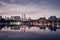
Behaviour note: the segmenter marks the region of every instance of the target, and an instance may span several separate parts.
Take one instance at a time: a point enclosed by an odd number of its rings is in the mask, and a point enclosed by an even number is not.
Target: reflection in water
[[[60,27],[54,26],[38,26],[26,25],[14,26],[2,26],[1,24],[0,29],[0,40],[60,40],[60,29],[59,31]],[[58,30],[58,31],[57,32],[57,30]]]
[[[0,30],[12,31],[18,31],[25,32],[27,30],[31,30],[32,27],[33,30],[38,28],[40,29],[38,30],[42,29],[45,31],[47,27],[50,31],[57,31],[55,30],[60,29],[60,27],[54,26],[38,26],[26,25],[14,26],[5,26],[1,25],[0,28]],[[36,27],[36,28],[35,29],[35,27]],[[36,30],[36,31],[37,31],[37,30]]]

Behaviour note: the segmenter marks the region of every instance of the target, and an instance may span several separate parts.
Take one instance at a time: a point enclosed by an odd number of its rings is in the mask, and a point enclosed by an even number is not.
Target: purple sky
[[[31,16],[30,17],[35,19],[40,17],[44,17],[45,14],[45,17],[48,17],[52,15],[57,15],[55,16],[60,17],[60,0],[0,0],[0,15],[6,16],[4,15],[8,16],[15,15],[20,15],[21,17],[22,13],[25,13],[27,17]]]

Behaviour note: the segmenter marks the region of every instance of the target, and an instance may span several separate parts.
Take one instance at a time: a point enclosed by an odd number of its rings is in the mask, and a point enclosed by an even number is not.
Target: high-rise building
[[[20,21],[21,20],[20,16],[11,16],[11,20]]]
[[[24,13],[24,21],[27,21],[26,15]]]
[[[0,16],[0,19],[2,19],[2,16]]]
[[[26,15],[24,14],[22,14],[22,19],[20,20],[24,21],[27,21]]]
[[[29,16],[27,21],[31,21],[32,20]]]
[[[58,19],[56,20],[60,22],[60,18],[56,18]]]
[[[56,21],[57,19],[57,17],[55,16],[51,16],[50,15],[49,20]]]
[[[7,20],[7,17],[5,15],[5,20]]]
[[[9,20],[9,17],[7,17],[7,20]]]

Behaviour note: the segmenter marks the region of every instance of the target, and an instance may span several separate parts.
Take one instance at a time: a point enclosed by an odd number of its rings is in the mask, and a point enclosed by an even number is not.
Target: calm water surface
[[[60,40],[60,26],[30,26],[25,25],[21,26],[0,26],[0,40]]]

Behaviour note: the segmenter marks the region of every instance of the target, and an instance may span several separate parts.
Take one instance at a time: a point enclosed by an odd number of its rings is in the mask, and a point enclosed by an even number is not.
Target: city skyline
[[[60,17],[55,16],[57,15],[52,15],[48,17],[45,16],[45,15],[41,17],[35,18],[30,17],[32,16],[28,16],[25,14],[23,14],[23,18],[29,19],[30,18],[36,20],[34,19],[44,18],[49,19],[49,17],[53,16],[54,18],[54,16],[58,18],[60,18]],[[4,15],[0,15],[2,18],[8,18],[8,16],[10,20],[12,16],[13,17],[18,17],[22,18],[22,14],[20,15],[9,15],[11,16],[7,15],[9,16]]]
[[[60,40],[60,0],[0,0],[0,40]]]
[[[27,15],[28,18],[29,16],[34,19],[41,17],[44,17],[44,14],[46,18],[47,18],[52,15],[57,15],[55,16],[60,17],[60,7],[59,3],[60,5],[60,0],[34,0],[36,1],[32,0],[0,0],[0,15],[7,16],[15,15],[16,17],[16,15],[21,16],[22,13],[28,14]]]

